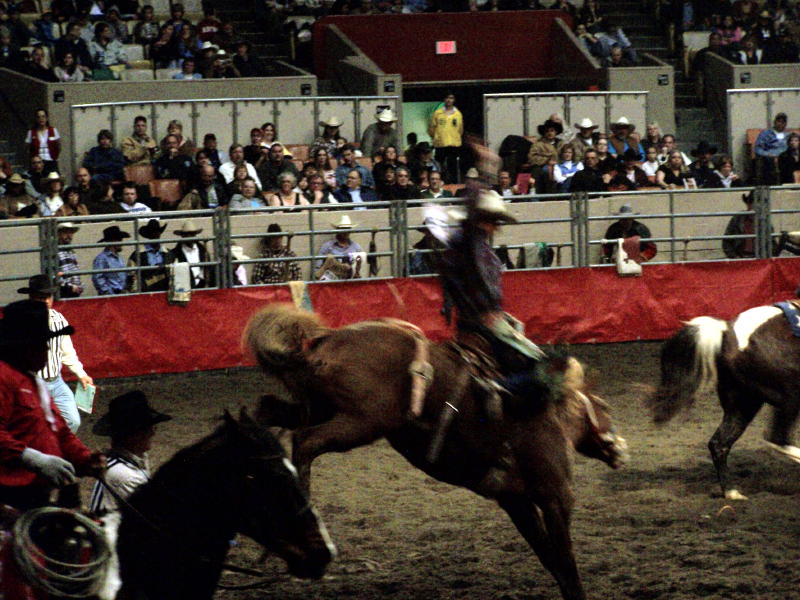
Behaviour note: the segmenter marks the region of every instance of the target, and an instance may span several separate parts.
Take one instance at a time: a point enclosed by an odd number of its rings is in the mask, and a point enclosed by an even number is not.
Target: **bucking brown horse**
[[[294,429],[293,458],[303,482],[309,484],[311,462],[322,453],[347,451],[384,437],[411,463],[436,479],[466,488],[497,501],[557,581],[564,599],[581,600],[586,598],[575,562],[570,533],[570,516],[574,500],[571,485],[571,463],[574,450],[618,468],[625,459],[625,441],[614,433],[606,403],[585,389],[583,370],[578,360],[568,357],[550,359],[544,364],[542,377],[551,379],[550,393],[530,400],[530,406],[519,406],[506,399],[506,410],[498,414],[487,408],[485,387],[476,382],[464,357],[449,344],[430,344],[426,350],[433,372],[418,418],[410,414],[414,377],[409,371],[419,354],[420,335],[403,327],[379,321],[364,322],[336,330],[325,328],[316,315],[287,305],[272,304],[253,316],[245,332],[245,343],[267,373],[277,376],[289,389],[290,401],[266,395],[262,400],[260,418],[263,425]]]

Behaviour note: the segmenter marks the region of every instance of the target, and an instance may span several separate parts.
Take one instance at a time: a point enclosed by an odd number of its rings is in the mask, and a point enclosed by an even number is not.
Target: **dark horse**
[[[123,585],[118,600],[209,600],[213,597],[230,543],[238,531],[245,534],[285,560],[291,573],[297,577],[320,578],[336,552],[324,527],[300,486],[295,469],[286,458],[278,441],[243,412],[238,421],[226,412],[223,424],[213,433],[195,444],[180,451],[154,474],[153,478],[134,493],[123,508],[117,548]]]
[[[773,406],[774,412],[767,442],[771,448],[800,461],[800,450],[791,444],[791,433],[800,409],[800,338],[794,337],[781,309],[774,306],[761,306],[745,311],[729,322],[706,316],[693,319],[664,344],[661,354],[661,380],[659,388],[650,400],[656,423],[666,423],[682,409],[691,406],[701,391],[716,389],[724,413],[723,420],[709,441],[709,448],[723,493],[727,499],[747,499],[729,484],[727,458],[731,448],[765,403]]]
[[[441,481],[460,486],[497,501],[558,582],[564,599],[583,600],[585,595],[575,561],[569,528],[573,499],[571,487],[572,448],[616,467],[622,463],[624,440],[614,435],[605,402],[583,390],[583,370],[576,359],[553,360],[547,366],[553,381],[558,381],[551,400],[520,415],[488,418],[484,395],[472,380],[464,361],[445,345],[430,344],[429,351],[434,373],[420,418],[408,418],[412,379],[408,370],[416,351],[415,337],[406,330],[380,322],[365,322],[337,330],[325,329],[317,316],[288,305],[271,305],[251,318],[244,340],[266,372],[279,376],[291,393],[289,402],[272,396],[263,397],[259,422],[294,429],[293,459],[306,486],[309,482],[311,462],[324,452],[343,452],[384,437],[412,464]],[[438,458],[432,462],[427,456],[443,413],[454,415]]]

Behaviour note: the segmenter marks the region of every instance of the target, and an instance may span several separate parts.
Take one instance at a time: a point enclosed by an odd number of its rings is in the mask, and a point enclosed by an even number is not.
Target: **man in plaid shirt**
[[[76,253],[69,249],[60,248],[71,244],[74,234],[78,231],[79,227],[69,222],[63,222],[58,224],[58,239],[59,249],[57,254],[59,275],[60,295],[61,298],[70,298],[79,297],[84,291],[79,275],[70,275],[70,273],[79,270]]]
[[[252,276],[252,284],[267,283],[279,283],[301,279],[300,267],[296,261],[276,261],[255,264]],[[260,245],[261,258],[297,257],[294,252],[282,244],[283,236],[278,235],[262,238]],[[267,229],[267,233],[278,233],[282,231],[280,225],[272,222]]]

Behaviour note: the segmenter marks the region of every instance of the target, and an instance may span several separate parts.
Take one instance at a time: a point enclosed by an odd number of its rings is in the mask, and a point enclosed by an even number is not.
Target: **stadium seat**
[[[144,49],[142,45],[138,44],[125,44],[124,49],[129,61],[140,60],[144,60]]]
[[[154,80],[154,75],[152,70],[146,69],[127,69],[120,72],[120,78],[124,81],[145,81]]]
[[[307,161],[309,158],[309,146],[305,144],[287,144],[285,147],[289,152],[293,158],[302,161]]]
[[[152,61],[148,59],[142,59],[138,60],[133,60],[129,61],[129,63],[133,69],[147,69],[152,71],[154,67]]]
[[[172,79],[174,75],[175,75],[181,72],[181,69],[173,68],[163,68],[155,70],[155,76],[157,80],[165,80]]]
[[[177,179],[154,179],[149,182],[150,193],[152,197],[157,197],[160,201],[160,209],[171,209],[175,207],[182,198],[181,182]]]
[[[124,167],[125,179],[131,181],[137,184],[148,184],[155,179],[155,172],[152,165],[131,165]]]

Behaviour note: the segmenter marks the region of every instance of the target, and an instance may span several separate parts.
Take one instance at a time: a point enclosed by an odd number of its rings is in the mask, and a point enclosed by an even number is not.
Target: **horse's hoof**
[[[745,501],[749,499],[734,488],[730,490],[726,490],[725,495],[725,499],[730,500],[741,501]]]
[[[800,448],[792,445],[779,445],[765,440],[764,442],[770,449],[796,462],[800,463]]]

